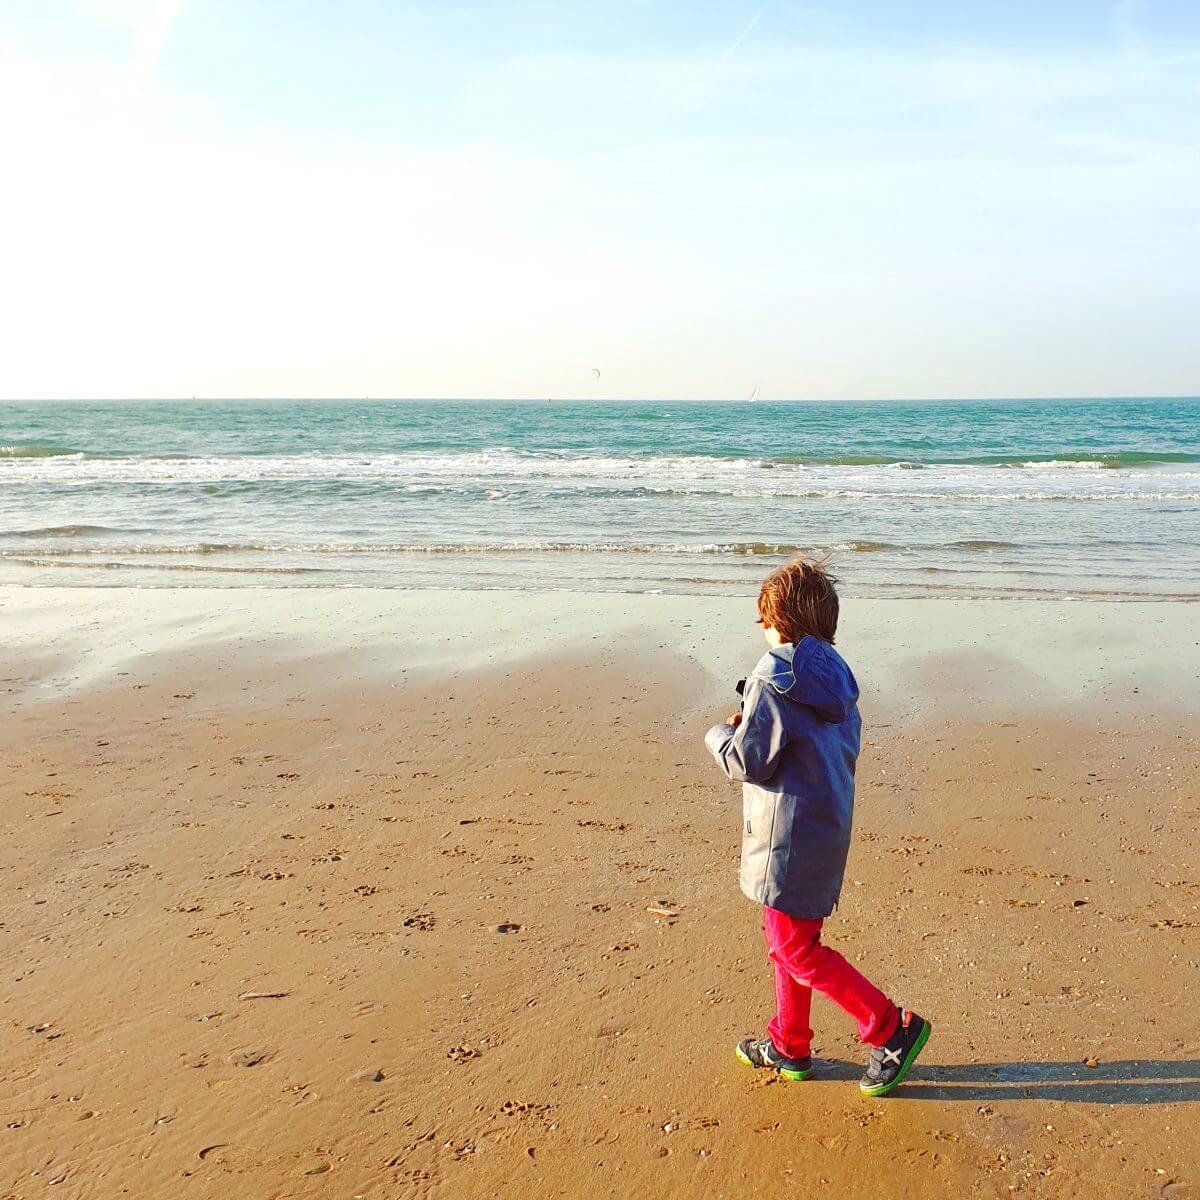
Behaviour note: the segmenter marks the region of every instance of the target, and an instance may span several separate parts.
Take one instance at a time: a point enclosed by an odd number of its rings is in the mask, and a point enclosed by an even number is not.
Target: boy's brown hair
[[[809,635],[831,644],[835,641],[840,602],[834,585],[838,582],[826,569],[826,561],[799,557],[769,575],[762,585],[758,602],[759,622],[765,626],[773,626],[788,642],[799,643],[805,635]]]

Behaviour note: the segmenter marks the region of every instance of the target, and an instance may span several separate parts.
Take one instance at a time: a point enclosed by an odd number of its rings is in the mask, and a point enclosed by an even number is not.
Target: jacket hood
[[[785,644],[767,651],[756,665],[753,674],[779,694],[810,708],[825,722],[837,723],[847,719],[858,698],[860,690],[848,665],[830,644],[806,635],[798,644]]]

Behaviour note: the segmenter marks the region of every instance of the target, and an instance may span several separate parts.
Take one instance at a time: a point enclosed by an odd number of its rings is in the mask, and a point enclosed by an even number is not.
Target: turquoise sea
[[[970,402],[612,402],[228,401],[0,403],[0,582],[37,585],[358,586],[745,592],[775,563],[797,551],[830,552],[849,594],[911,596],[934,594],[1200,598],[1200,399]]]

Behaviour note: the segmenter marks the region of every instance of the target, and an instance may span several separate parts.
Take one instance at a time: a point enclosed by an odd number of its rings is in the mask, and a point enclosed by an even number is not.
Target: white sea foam
[[[929,464],[914,471],[912,463],[863,464],[785,463],[751,459],[692,456],[628,457],[522,453],[499,449],[455,454],[432,453],[155,458],[80,458],[69,456],[0,459],[0,484],[31,482],[62,484],[206,484],[287,481],[390,482],[411,495],[484,488],[489,499],[503,499],[509,488],[604,489],[662,495],[866,498],[875,496],[992,501],[1021,500],[1200,500],[1200,470],[1193,465],[1132,467],[1112,472],[1096,461],[1057,460],[1019,464]]]
[[[393,554],[432,555],[468,553],[492,554],[601,553],[679,555],[779,556],[804,552],[830,551],[864,553],[903,550],[902,546],[864,540],[843,542],[826,547],[773,542],[647,542],[544,540],[530,539],[517,541],[424,543],[372,542],[251,542],[223,543],[201,542],[161,543],[111,542],[68,546],[23,544],[15,548],[0,546],[0,555],[16,559],[35,557],[73,559],[125,555],[138,557],[274,554],[329,555],[389,555]]]

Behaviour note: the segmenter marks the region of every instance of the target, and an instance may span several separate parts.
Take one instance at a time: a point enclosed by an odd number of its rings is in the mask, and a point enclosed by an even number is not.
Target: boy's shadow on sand
[[[1079,1062],[1023,1062],[952,1065],[917,1064],[903,1085],[888,1100],[902,1099],[971,1102],[1038,1099],[1093,1104],[1158,1104],[1200,1101],[1200,1060],[1124,1060],[1101,1063],[1092,1069]],[[838,1060],[816,1060],[818,1080],[856,1080],[861,1077],[862,1065]]]

